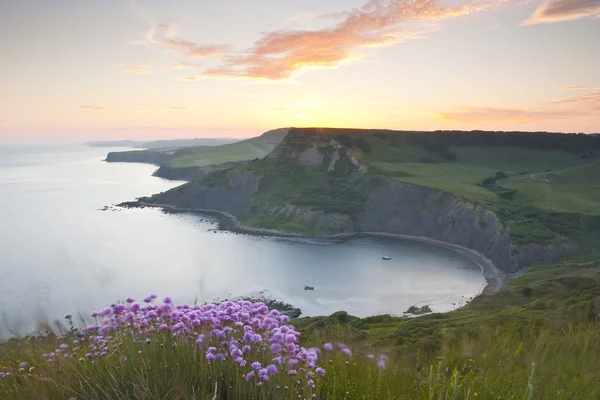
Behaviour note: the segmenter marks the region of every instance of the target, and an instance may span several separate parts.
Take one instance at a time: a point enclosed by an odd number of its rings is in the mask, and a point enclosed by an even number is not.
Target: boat
[[[305,285],[304,290],[314,290],[314,287],[310,286],[306,286]]]
[[[382,259],[388,261],[386,260],[390,260],[392,259],[391,256],[386,255],[387,251],[387,245],[384,249],[383,256],[382,254]]]

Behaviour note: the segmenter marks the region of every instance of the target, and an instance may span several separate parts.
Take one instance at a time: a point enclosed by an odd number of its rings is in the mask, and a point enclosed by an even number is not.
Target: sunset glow
[[[600,1],[580,0],[509,1],[505,0],[351,0],[287,2],[271,0],[225,0],[214,2],[199,0],[117,0],[86,2],[73,0],[39,1],[1,1],[0,23],[1,73],[3,82],[0,94],[0,142],[56,138],[72,140],[103,138],[249,137],[273,128],[288,126],[326,126],[429,130],[441,129],[538,130],[592,133],[600,131],[600,56],[597,39],[600,35]]]

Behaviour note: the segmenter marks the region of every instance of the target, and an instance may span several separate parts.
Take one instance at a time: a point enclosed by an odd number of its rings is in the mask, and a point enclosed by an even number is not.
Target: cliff
[[[156,165],[160,165],[167,162],[171,157],[170,153],[153,151],[143,150],[137,150],[135,151],[113,152],[108,153],[106,160],[108,162],[121,162],[140,163],[144,163]]]
[[[385,233],[424,237],[472,249],[488,258],[502,271],[510,273],[541,261],[551,261],[578,247],[568,241],[549,243],[515,243],[511,238],[511,230],[506,222],[488,208],[466,199],[441,190],[393,180],[368,173],[370,168],[359,160],[354,149],[343,144],[332,135],[322,134],[317,130],[292,129],[283,141],[263,160],[243,163],[233,168],[211,173],[198,181],[152,197],[149,202],[180,208],[214,210],[228,213],[245,223],[258,228],[275,229],[290,232],[321,234]]]
[[[231,162],[222,164],[194,167],[188,167],[176,168],[163,164],[154,172],[153,176],[171,180],[194,181],[200,179],[209,173],[234,167],[240,164],[239,162]]]

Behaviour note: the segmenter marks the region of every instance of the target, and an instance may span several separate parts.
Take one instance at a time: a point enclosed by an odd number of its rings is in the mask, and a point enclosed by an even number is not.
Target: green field
[[[275,148],[288,131],[285,129],[267,132],[258,137],[231,144],[216,146],[207,146],[187,148],[176,151],[166,165],[172,168],[182,168],[203,166],[250,160],[263,157]]]

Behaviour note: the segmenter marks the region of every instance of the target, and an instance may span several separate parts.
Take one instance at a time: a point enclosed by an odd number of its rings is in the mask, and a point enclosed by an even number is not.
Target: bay
[[[170,296],[177,302],[202,302],[220,298],[263,294],[292,304],[300,308],[305,316],[326,315],[341,310],[360,317],[387,313],[400,316],[409,306],[428,304],[435,311],[448,311],[481,292],[486,283],[477,265],[466,257],[447,249],[413,241],[380,238],[355,239],[340,243],[325,243],[254,237],[213,231],[215,222],[201,215],[167,215],[155,209],[112,209],[101,211],[103,207],[170,189],[183,183],[151,177],[155,167],[141,164],[113,164],[102,161],[108,151],[124,149],[59,146],[0,146],[0,335],[33,332],[39,322],[48,323],[63,319],[66,314],[84,315],[129,296],[140,299],[152,293],[162,296]],[[315,286],[315,291],[304,291],[304,285]],[[381,260],[384,253],[392,257],[391,261]]]

